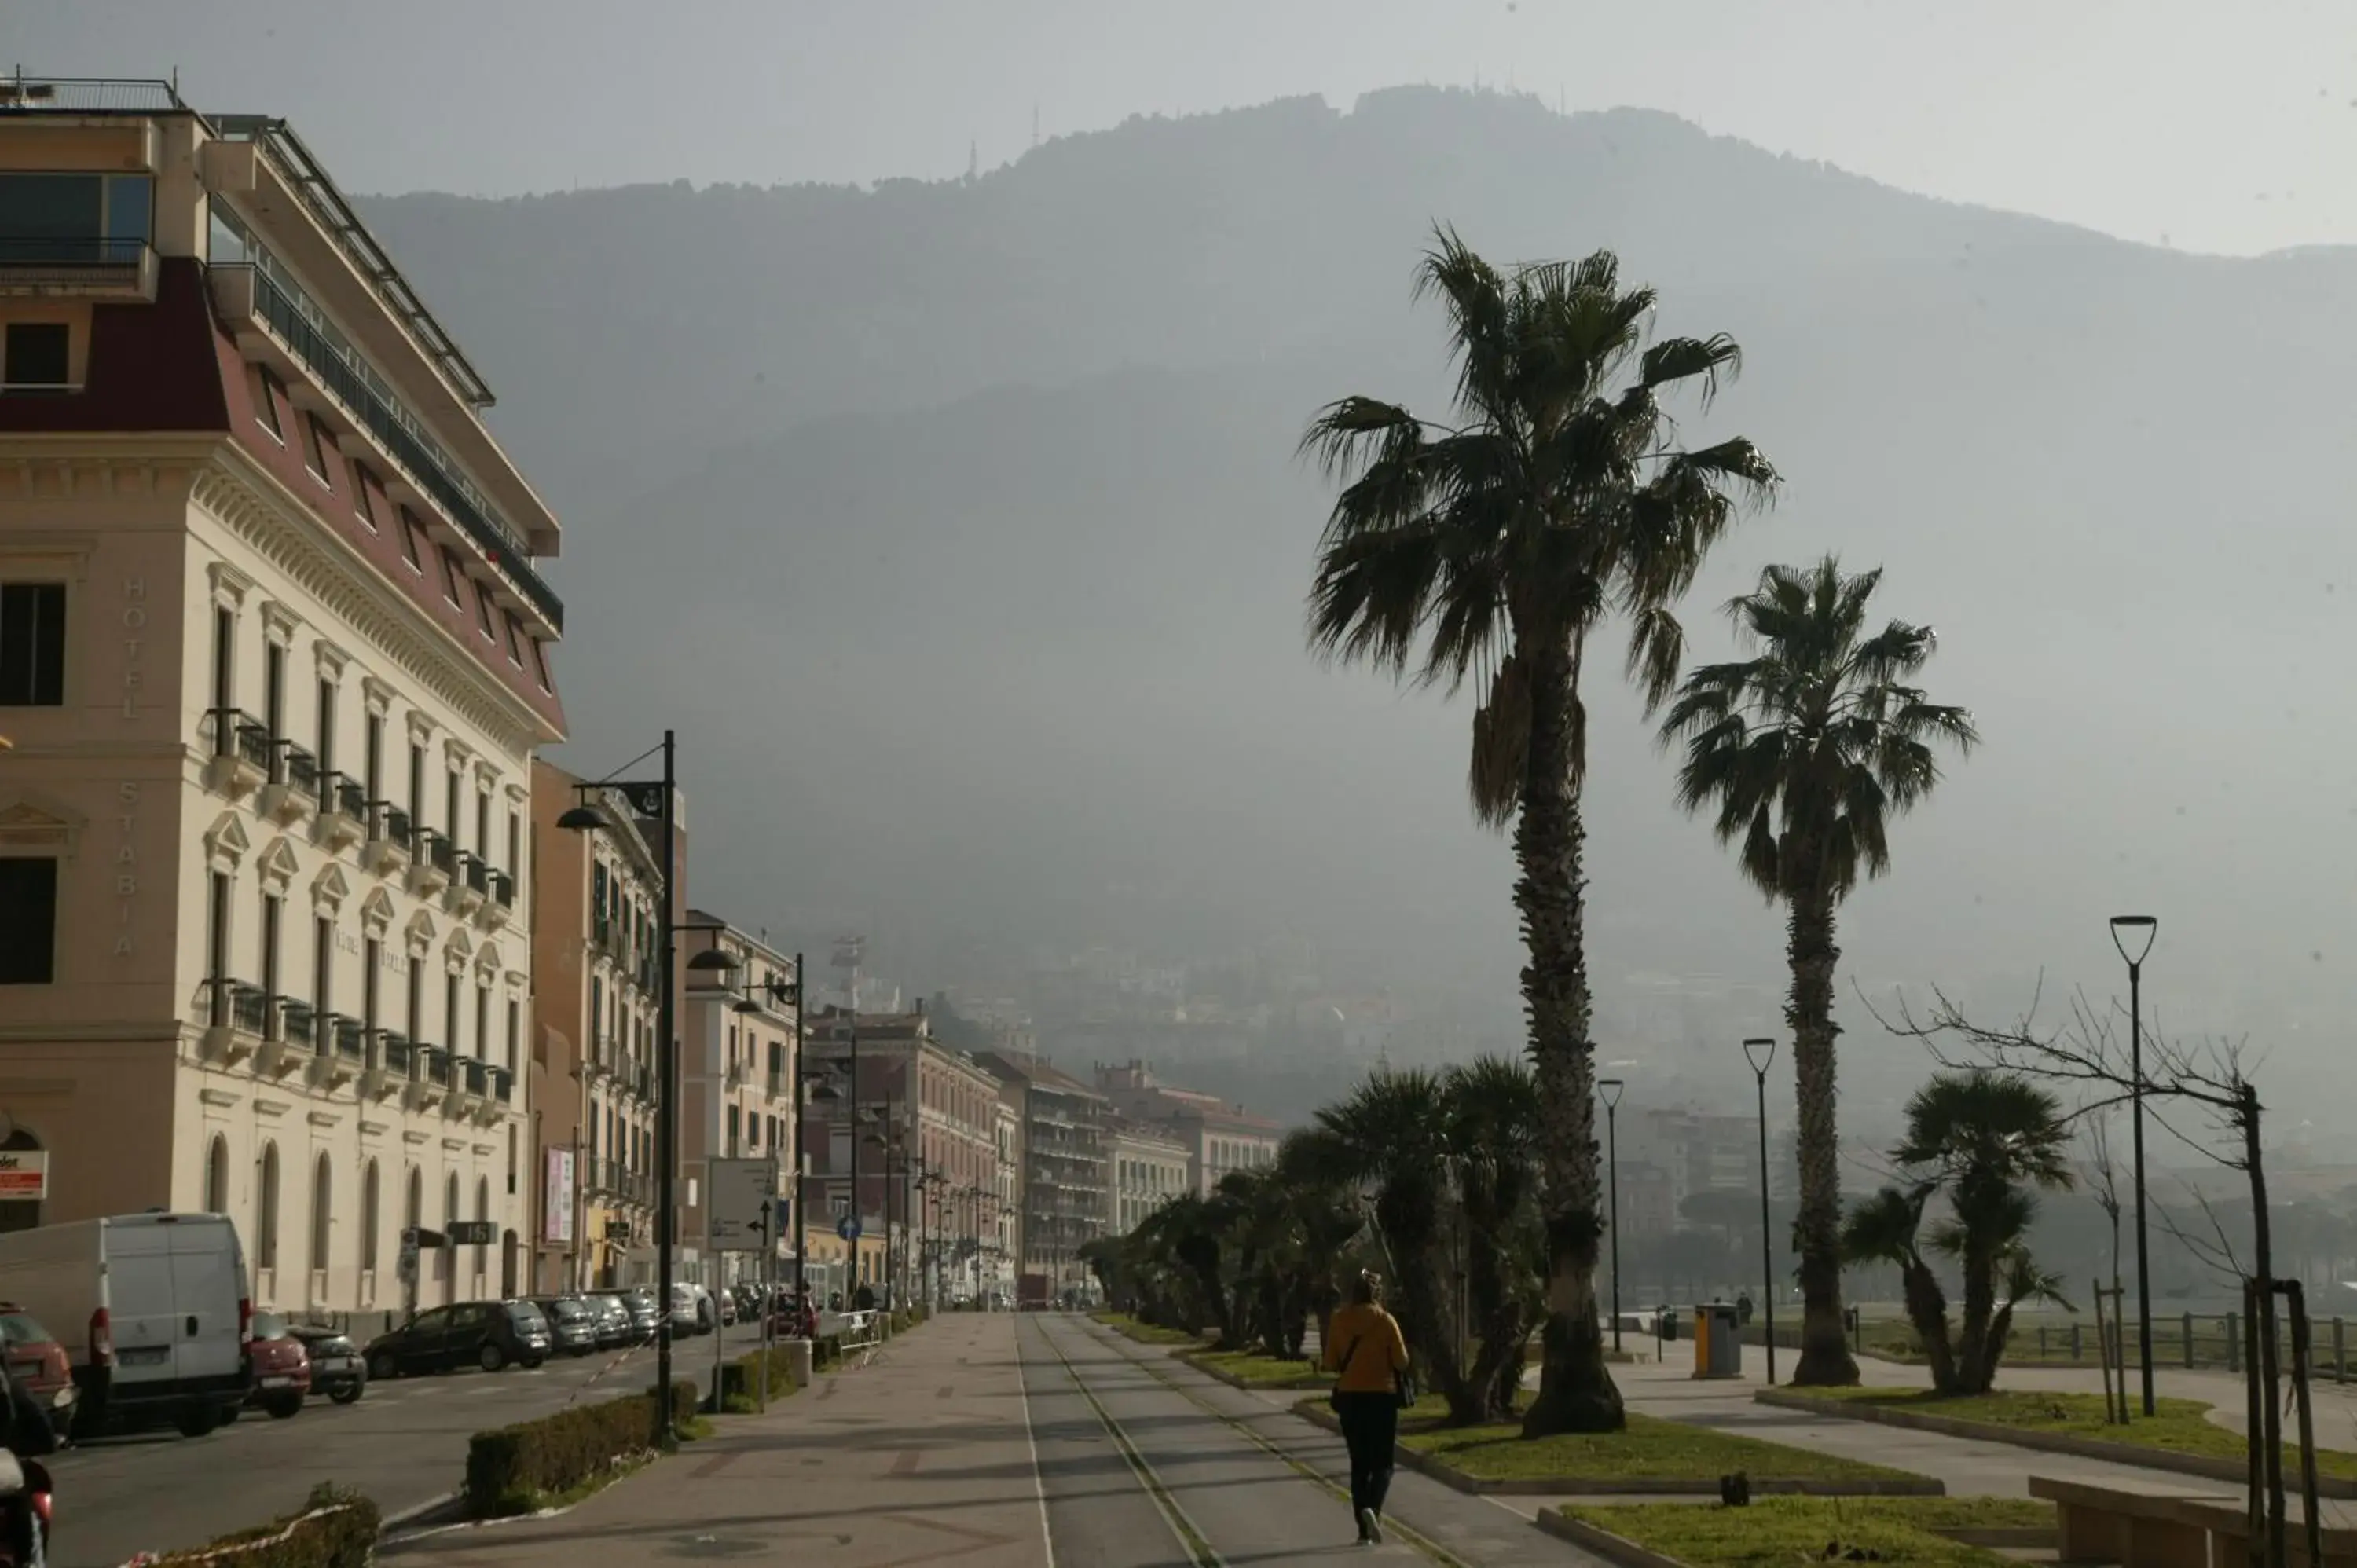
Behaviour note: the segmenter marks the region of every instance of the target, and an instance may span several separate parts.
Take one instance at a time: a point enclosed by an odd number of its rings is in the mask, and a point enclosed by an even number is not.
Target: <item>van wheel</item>
[[[371,1377],[379,1380],[391,1380],[398,1374],[398,1363],[391,1352],[383,1351],[370,1359],[368,1370]]]
[[[213,1431],[218,1423],[218,1415],[213,1406],[203,1404],[192,1404],[181,1408],[177,1420],[177,1428],[183,1436],[192,1438],[200,1437]]]
[[[486,1342],[482,1347],[479,1356],[479,1363],[484,1372],[498,1372],[506,1365],[506,1358],[500,1347],[494,1343]]]

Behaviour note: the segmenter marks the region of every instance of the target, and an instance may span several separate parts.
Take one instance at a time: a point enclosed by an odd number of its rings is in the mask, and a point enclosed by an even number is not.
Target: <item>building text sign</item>
[[[0,1200],[12,1201],[43,1200],[47,1198],[47,1151],[0,1151]]]
[[[544,1241],[568,1244],[574,1240],[575,1153],[568,1149],[547,1150],[544,1194]]]

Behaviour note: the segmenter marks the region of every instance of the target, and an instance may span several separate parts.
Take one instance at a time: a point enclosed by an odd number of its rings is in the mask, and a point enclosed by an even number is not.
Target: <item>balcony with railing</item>
[[[414,830],[413,850],[409,872],[409,886],[412,893],[422,897],[436,896],[450,886],[457,854],[449,838],[436,830],[421,827]]]
[[[270,782],[264,788],[259,807],[262,813],[289,827],[309,819],[318,809],[322,779],[315,753],[283,737],[274,742]]]
[[[565,618],[562,602],[532,567],[529,545],[490,507],[384,387],[382,378],[323,332],[274,266],[216,255],[208,270],[217,313],[234,328],[264,328],[280,351],[325,389],[354,424],[368,434],[399,479],[475,545],[499,575],[499,585],[513,600],[528,606],[561,634]],[[249,236],[240,247],[249,254],[259,251]]]
[[[382,799],[367,802],[367,837],[361,858],[368,869],[378,875],[389,875],[406,868],[412,857],[414,835],[409,815]]]
[[[363,1069],[366,1058],[366,1030],[361,1021],[328,1012],[320,1015],[316,1024],[317,1052],[313,1066],[314,1078],[321,1087],[334,1088],[353,1080]]]
[[[263,1045],[255,1059],[259,1070],[281,1077],[309,1061],[317,1050],[317,1015],[310,1004],[291,998],[278,997],[266,1014]]]
[[[479,854],[457,849],[450,856],[449,879],[446,908],[461,918],[470,917],[488,901],[489,866]]]
[[[157,277],[156,252],[143,236],[46,236],[7,232],[5,215],[0,215],[0,297],[35,297],[155,301]],[[10,383],[0,391],[80,391],[79,387],[17,386]]]
[[[317,793],[318,806],[317,838],[331,852],[346,849],[360,842],[367,828],[369,813],[365,789],[358,779],[339,771],[329,770],[319,776]]]
[[[488,895],[479,913],[479,919],[489,929],[506,925],[513,915],[517,891],[516,879],[506,871],[487,867],[485,879]]]
[[[273,738],[269,725],[259,717],[231,706],[210,709],[207,714],[211,755],[207,766],[207,786],[220,792],[240,799],[273,780],[274,761]]]
[[[382,1100],[405,1089],[411,1078],[412,1051],[405,1035],[387,1029],[362,1030],[366,1049],[361,1092],[373,1099]]]
[[[234,1065],[246,1059],[260,1047],[270,1021],[272,1001],[266,990],[243,981],[226,978],[207,982],[201,989],[199,1005],[207,1023],[201,1048],[206,1058],[219,1065]]]
[[[408,1091],[410,1109],[423,1111],[442,1102],[449,1093],[452,1079],[451,1058],[446,1048],[420,1041],[412,1045],[412,1069]]]

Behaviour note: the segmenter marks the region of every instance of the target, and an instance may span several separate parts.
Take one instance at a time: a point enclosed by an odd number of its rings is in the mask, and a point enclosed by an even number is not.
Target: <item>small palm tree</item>
[[[1376,1071],[1342,1101],[1317,1112],[1316,1122],[1340,1174],[1365,1194],[1372,1230],[1394,1285],[1392,1302],[1412,1351],[1436,1388],[1446,1390],[1458,1380],[1456,1348],[1441,1303],[1439,1244],[1447,1203],[1444,1164],[1448,1096],[1441,1076],[1418,1069]]]
[[[1542,1122],[1548,1246],[1548,1308],[1542,1386],[1523,1422],[1526,1434],[1618,1429],[1624,1420],[1605,1363],[1593,1282],[1603,1223],[1592,1086],[1591,990],[1584,958],[1583,831],[1578,803],[1586,748],[1579,681],[1590,638],[1617,614],[1631,629],[1628,670],[1654,702],[1672,691],[1684,641],[1672,608],[1746,499],[1764,499],[1777,476],[1748,439],[1684,449],[1662,398],[1683,387],[1708,395],[1739,367],[1739,349],[1728,337],[1645,338],[1655,295],[1621,284],[1613,254],[1497,270],[1444,230],[1418,269],[1418,295],[1437,295],[1447,309],[1457,378],[1455,406],[1439,421],[1369,396],[1344,397],[1318,413],[1301,443],[1342,484],[1324,530],[1309,605],[1309,643],[1321,653],[1478,693],[1469,785],[1476,817],[1487,826],[1513,824],[1517,906],[1530,960],[1521,978]]]
[[[1880,571],[1845,575],[1830,555],[1810,568],[1768,567],[1755,591],[1728,604],[1739,635],[1757,650],[1751,660],[1699,667],[1683,682],[1659,731],[1664,744],[1685,743],[1676,794],[1687,811],[1711,809],[1718,839],[1738,843],[1742,873],[1766,897],[1786,905],[1791,988],[1784,1015],[1792,1036],[1799,1118],[1800,1208],[1796,1227],[1803,1301],[1802,1352],[1794,1383],[1846,1386],[1859,1380],[1843,1326],[1834,996],[1836,908],[1860,880],[1889,871],[1888,823],[1927,797],[1940,778],[1933,743],[1946,742],[1967,753],[1979,738],[1965,709],[1932,703],[1912,681],[1934,650],[1932,628],[1894,620],[1875,631],[1867,616]]]
[[[1525,1346],[1544,1305],[1535,1285],[1544,1265],[1536,1162],[1539,1131],[1532,1072],[1523,1062],[1485,1056],[1448,1071],[1448,1153],[1457,1177],[1457,1219],[1463,1240],[1464,1289],[1475,1348],[1464,1375],[1466,1409],[1451,1415],[1467,1422],[1502,1421],[1512,1416],[1521,1388]]]
[[[1892,1263],[1901,1270],[1907,1311],[1925,1350],[1936,1390],[1957,1394],[1986,1393],[1993,1383],[2010,1332],[2012,1307],[2021,1300],[2046,1299],[2067,1307],[2061,1277],[2038,1266],[2027,1245],[2040,1190],[2067,1190],[2074,1182],[2068,1155],[2070,1131],[2056,1097],[2028,1079],[1992,1071],[1940,1074],[1916,1092],[1906,1108],[1907,1133],[1891,1156],[1908,1173],[1906,1186],[1888,1187],[1855,1209],[1842,1228],[1841,1242],[1850,1261]],[[1944,1294],[1922,1252],[1926,1246],[1956,1263],[1964,1290],[1963,1316],[1952,1332]],[[1951,1212],[1922,1234],[1924,1210],[1932,1197],[1944,1194]]]

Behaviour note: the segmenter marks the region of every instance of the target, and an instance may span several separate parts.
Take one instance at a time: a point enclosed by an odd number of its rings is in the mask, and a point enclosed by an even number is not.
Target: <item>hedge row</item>
[[[723,1365],[722,1395],[724,1409],[735,1401],[749,1404],[758,1398],[763,1386],[761,1369],[765,1357],[769,1363],[767,1390],[771,1399],[782,1398],[797,1391],[792,1372],[792,1359],[784,1344],[776,1345],[767,1351],[754,1350]]]
[[[538,1420],[474,1434],[470,1441],[464,1492],[468,1510],[476,1517],[500,1517],[531,1511],[610,1472],[615,1466],[652,1447],[656,1397],[651,1391],[592,1404],[575,1405]],[[673,1423],[683,1426],[694,1418],[698,1402],[696,1384],[676,1380],[672,1388]]]
[[[369,1498],[324,1481],[313,1489],[303,1509],[268,1524],[221,1538],[203,1548],[133,1560],[159,1568],[365,1568],[371,1563],[381,1524],[379,1509]]]

